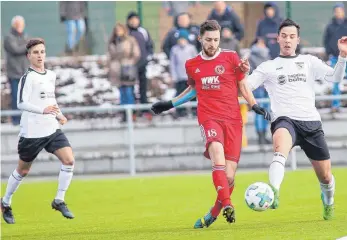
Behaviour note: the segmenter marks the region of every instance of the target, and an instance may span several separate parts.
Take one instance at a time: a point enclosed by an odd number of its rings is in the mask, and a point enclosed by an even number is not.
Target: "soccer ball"
[[[268,209],[272,204],[274,200],[274,193],[270,186],[268,184],[261,182],[257,182],[252,184],[247,188],[247,189],[245,193],[245,200],[248,207],[255,211],[264,211]]]

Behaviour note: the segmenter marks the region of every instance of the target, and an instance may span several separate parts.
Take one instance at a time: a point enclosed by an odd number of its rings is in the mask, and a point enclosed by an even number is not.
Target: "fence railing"
[[[149,110],[153,104],[139,104],[137,105],[120,105],[109,107],[90,106],[80,107],[70,107],[60,109],[64,113],[80,113],[84,112],[100,113],[111,112],[126,111],[127,119],[127,126],[129,137],[128,145],[129,157],[129,172],[133,177],[136,173],[135,145],[134,142],[134,124],[132,116],[134,111],[139,110]],[[316,101],[328,101],[338,99],[343,100],[347,100],[347,94],[343,95],[335,96],[330,95],[316,96]],[[296,170],[297,166],[296,153],[296,148],[293,148],[291,152],[291,166],[292,170]],[[1,116],[15,116],[21,114],[21,110],[5,110],[1,112]],[[179,107],[196,107],[198,102],[189,102],[184,105]],[[263,99],[257,99],[258,104],[259,102],[268,103],[270,100],[265,98]],[[246,103],[246,100],[240,100],[240,103]]]

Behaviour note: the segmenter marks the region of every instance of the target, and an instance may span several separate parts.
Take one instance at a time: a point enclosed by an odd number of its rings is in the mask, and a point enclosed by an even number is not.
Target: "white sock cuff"
[[[15,169],[12,174],[12,177],[16,179],[17,181],[21,181],[23,179],[23,175],[22,177],[18,172],[17,169]]]
[[[62,165],[61,167],[61,171],[68,172],[73,172],[74,168],[74,165]]]
[[[283,165],[284,166],[285,166],[286,158],[283,154],[279,152],[275,152],[274,155],[272,163],[277,162]]]

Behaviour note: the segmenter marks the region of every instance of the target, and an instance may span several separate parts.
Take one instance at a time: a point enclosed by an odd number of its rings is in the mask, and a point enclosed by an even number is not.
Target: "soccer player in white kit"
[[[330,156],[321,123],[321,118],[315,106],[314,80],[324,80],[332,82],[342,81],[346,65],[347,47],[347,37],[340,38],[337,43],[340,53],[337,64],[334,69],[329,66],[315,56],[309,55],[296,55],[295,51],[300,40],[299,34],[300,30],[300,26],[288,18],[280,25],[278,33],[278,42],[280,46],[280,56],[273,60],[267,61],[258,66],[248,78],[249,87],[253,90],[264,84],[269,96],[271,104],[272,118],[271,130],[273,135],[273,144],[274,154],[272,162],[269,169],[269,181],[275,193],[275,198],[272,208],[275,209],[279,207],[279,194],[280,186],[284,177],[285,167],[285,163],[291,148],[298,145],[302,148],[306,155],[310,160],[320,183],[321,193],[321,197],[323,204],[323,219],[328,220],[333,217],[334,210],[333,206],[334,202],[335,181],[331,171],[331,165]],[[259,113],[265,116],[270,113]]]
[[[12,212],[11,203],[12,197],[14,193],[18,188],[23,179],[29,172],[33,161],[43,149],[57,156],[62,164],[59,175],[58,184],[58,190],[56,196],[51,205],[53,209],[60,211],[64,217],[72,219],[74,216],[68,209],[64,200],[65,194],[70,184],[73,175],[74,163],[74,156],[69,141],[61,130],[59,124],[66,124],[67,120],[58,107],[55,97],[55,88],[56,74],[52,71],[45,69],[44,65],[46,53],[44,40],[36,38],[30,40],[27,44],[27,56],[30,62],[30,67],[22,77],[19,84],[17,102],[18,108],[22,110],[18,147],[19,160],[18,165],[9,178],[5,194],[1,201],[1,208],[3,217],[6,223],[11,224],[15,223],[14,217]]]

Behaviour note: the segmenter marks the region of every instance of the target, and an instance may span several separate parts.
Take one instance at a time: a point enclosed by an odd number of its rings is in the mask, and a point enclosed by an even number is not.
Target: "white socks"
[[[59,175],[59,179],[58,188],[57,194],[55,198],[56,199],[63,201],[64,201],[65,195],[66,192],[69,186],[72,179],[74,166],[72,165],[62,165],[61,168]]]
[[[5,195],[2,200],[5,206],[9,206],[11,205],[12,197],[14,193],[18,188],[23,178],[17,171],[16,169],[15,169],[9,178],[7,186]]]
[[[323,200],[325,204],[330,205],[334,204],[334,200],[335,184],[335,180],[333,174],[330,183],[326,184],[320,183],[320,187],[323,194]]]
[[[281,184],[283,180],[285,171],[285,164],[286,158],[280,153],[275,151],[272,163],[270,164],[269,173],[269,181],[272,186],[278,190],[279,190]]]

